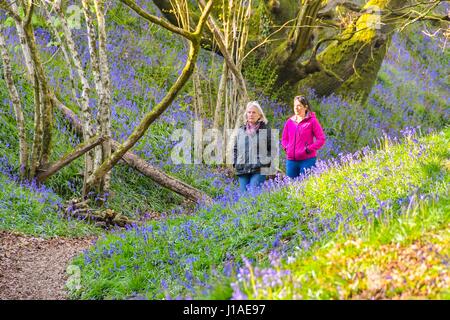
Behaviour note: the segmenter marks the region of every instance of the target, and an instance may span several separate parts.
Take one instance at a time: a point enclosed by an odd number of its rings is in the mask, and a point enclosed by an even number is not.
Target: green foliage
[[[3,23],[4,26],[7,27],[11,27],[15,25],[15,21],[14,18],[10,17],[8,17]]]
[[[278,88],[275,84],[277,77],[277,70],[273,68],[273,65],[267,60],[260,60],[251,55],[245,60],[244,77],[252,87],[252,91],[254,91],[254,95],[258,97],[262,95],[270,98],[274,100],[286,101],[285,98],[293,95],[290,92],[291,88],[286,84]]]

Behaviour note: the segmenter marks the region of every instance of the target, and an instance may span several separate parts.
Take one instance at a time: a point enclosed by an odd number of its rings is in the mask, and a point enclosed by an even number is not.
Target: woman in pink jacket
[[[315,113],[311,111],[311,106],[305,96],[296,96],[294,99],[294,115],[287,120],[284,126],[282,137],[282,146],[285,151],[287,156],[286,169],[286,173],[289,177],[293,178],[297,177],[308,169],[314,166],[316,162],[316,152],[324,145],[326,138],[321,126],[316,118]]]

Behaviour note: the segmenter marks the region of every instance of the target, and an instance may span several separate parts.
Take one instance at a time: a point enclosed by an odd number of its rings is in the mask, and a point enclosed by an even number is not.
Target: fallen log
[[[172,191],[173,191],[190,200],[199,203],[211,203],[212,199],[208,195],[184,182],[174,178],[157,168],[153,166],[132,152],[127,152],[122,158],[123,161],[131,167],[148,177],[160,185]],[[72,110],[66,107],[53,93],[51,97],[54,104],[57,108],[71,124],[73,128],[79,136],[82,136],[82,124],[77,115]],[[114,152],[120,145],[119,141],[112,140],[112,148]]]

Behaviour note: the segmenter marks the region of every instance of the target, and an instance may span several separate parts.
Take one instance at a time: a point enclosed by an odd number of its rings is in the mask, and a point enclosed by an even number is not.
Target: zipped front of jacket
[[[245,131],[245,126],[242,126],[239,130],[238,135],[243,134],[244,138],[243,145],[238,145],[238,138],[236,138],[234,149],[234,153],[236,157],[234,160],[234,166],[236,170],[236,175],[255,173],[260,172],[260,169],[264,167],[270,167],[270,163],[264,165],[260,163],[260,155],[259,135],[261,134],[261,130],[266,130],[267,138],[270,139],[270,127],[262,123],[258,129],[255,133],[257,141],[256,145],[257,159],[257,163],[253,164],[249,163],[250,159],[250,138]],[[237,157],[238,147],[242,147],[244,150],[244,158],[242,159],[244,163],[237,163]],[[269,146],[269,149],[267,150],[268,154],[273,154]]]
[[[299,123],[295,123],[296,125],[295,133],[294,138],[294,150],[293,155],[294,161],[296,161],[295,152],[296,143],[297,131]]]

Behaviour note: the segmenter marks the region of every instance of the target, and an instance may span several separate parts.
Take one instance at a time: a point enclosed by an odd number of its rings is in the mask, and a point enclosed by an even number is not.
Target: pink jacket
[[[290,118],[285,123],[282,135],[282,146],[286,152],[287,158],[289,160],[303,160],[316,157],[316,152],[324,145],[326,138],[324,133],[316,117],[314,112],[309,112],[305,118],[298,124]],[[306,153],[306,147],[312,152]]]

